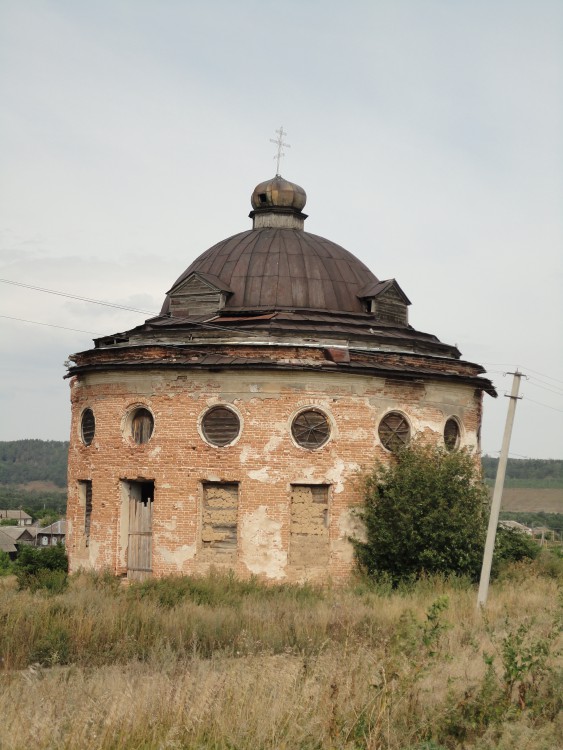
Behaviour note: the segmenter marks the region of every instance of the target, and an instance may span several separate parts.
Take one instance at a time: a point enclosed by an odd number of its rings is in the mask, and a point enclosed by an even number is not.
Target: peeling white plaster
[[[268,441],[263,448],[263,452],[267,454],[277,449],[283,440],[283,436],[279,434],[275,435],[272,435]]]
[[[155,458],[161,451],[161,446],[156,446],[149,454],[151,458]]]
[[[271,479],[268,473],[268,467],[264,467],[260,470],[248,471],[248,477],[256,481],[263,482],[267,482]]]
[[[365,541],[365,529],[362,522],[353,508],[348,508],[341,513],[338,519],[338,527],[339,535],[337,540],[333,541],[331,548],[332,554],[340,560],[347,563],[352,564],[354,560],[354,548],[349,538]]]
[[[257,393],[260,391],[260,387],[259,384],[255,383],[251,383],[249,386],[249,391],[252,393]]]
[[[249,445],[245,445],[241,450],[240,457],[240,463],[244,465],[249,459],[256,458],[259,453]]]
[[[287,552],[283,551],[281,532],[282,523],[267,516],[266,506],[260,506],[257,510],[244,516],[241,521],[240,536],[242,559],[250,572],[256,575],[263,575],[272,579],[281,579],[286,576],[285,569],[287,562]]]
[[[101,566],[97,563],[100,556],[101,544],[97,541],[91,538],[90,539],[86,558],[82,562],[83,566],[86,568],[100,569]]]
[[[176,530],[177,526],[177,522],[176,518],[172,518],[168,520],[163,522],[162,525],[165,530],[171,532]]]
[[[334,494],[340,494],[344,489],[344,478],[360,471],[360,465],[354,462],[346,463],[341,459],[337,459],[331,469],[326,472],[326,477],[329,482],[333,484],[333,490]]]
[[[194,558],[196,553],[196,544],[192,545],[183,545],[172,550],[171,550],[164,546],[156,548],[156,552],[167,564],[176,566],[178,572],[182,572],[185,562]]]

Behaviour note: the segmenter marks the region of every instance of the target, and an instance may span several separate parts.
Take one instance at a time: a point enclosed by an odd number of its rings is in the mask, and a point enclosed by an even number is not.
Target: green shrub
[[[10,575],[13,571],[13,564],[8,554],[4,551],[0,549],[0,576]]]
[[[13,566],[20,590],[27,588],[32,590],[45,589],[53,593],[57,593],[63,590],[66,586],[68,567],[68,561],[64,546],[60,543],[55,546],[42,548],[29,546],[22,546],[18,557]]]
[[[540,545],[530,536],[517,529],[507,528],[500,526],[497,530],[494,553],[493,574],[499,573],[497,572],[504,564],[536,559],[541,551]]]
[[[474,581],[479,577],[485,540],[488,491],[482,482],[474,457],[465,451],[450,452],[433,446],[414,444],[397,454],[390,465],[379,464],[367,479],[365,503],[360,515],[365,524],[366,542],[354,542],[360,567],[372,577],[387,575],[396,587],[402,582],[419,578],[423,574],[440,574],[465,576]]]

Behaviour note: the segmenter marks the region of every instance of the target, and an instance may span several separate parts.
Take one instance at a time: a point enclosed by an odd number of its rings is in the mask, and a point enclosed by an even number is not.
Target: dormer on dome
[[[301,211],[305,206],[307,198],[305,190],[297,184],[287,181],[279,175],[257,185],[252,194],[251,199],[253,210],[249,215],[253,220],[253,229],[273,227],[273,228],[304,229],[304,221],[308,216]]]
[[[227,299],[232,293],[231,288],[219,278],[213,275],[200,272],[193,272],[180,281],[176,283],[168,293],[169,305],[169,314],[175,317],[194,317],[216,312],[224,307]]]
[[[408,325],[408,307],[411,303],[395,279],[389,279],[383,281],[369,282],[357,294],[358,298],[363,302],[366,312],[374,314],[379,321],[405,326]]]

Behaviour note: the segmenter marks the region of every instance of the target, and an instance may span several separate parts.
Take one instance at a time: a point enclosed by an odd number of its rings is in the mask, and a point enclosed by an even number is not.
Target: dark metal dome
[[[267,227],[239,233],[216,244],[196,259],[174,284],[171,291],[193,273],[203,274],[219,288],[229,289],[225,309],[261,309],[276,310],[294,308],[360,313],[365,312],[357,293],[369,283],[377,283],[378,279],[360,260],[340,246],[322,237],[299,230]],[[167,314],[170,302],[167,295],[161,314]]]

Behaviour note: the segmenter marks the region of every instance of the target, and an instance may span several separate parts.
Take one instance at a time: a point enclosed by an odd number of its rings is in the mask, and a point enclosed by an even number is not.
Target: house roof
[[[26,536],[31,539],[35,538],[39,527],[29,526],[2,526],[1,529],[2,531],[15,541],[17,541]]]
[[[45,534],[66,535],[66,520],[62,519],[62,520],[57,521],[50,525],[42,528],[38,528],[37,535]]]
[[[31,516],[22,510],[16,509],[0,509],[0,518],[10,519],[25,520],[31,520]]]
[[[18,552],[14,542],[10,536],[6,534],[0,528],[0,550],[9,553],[13,553]]]

